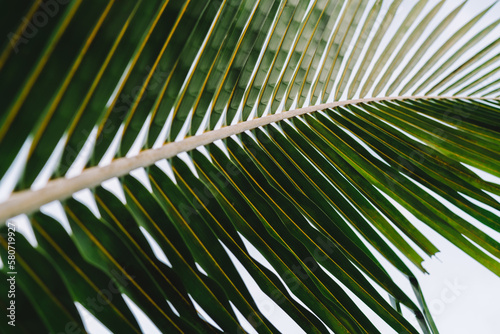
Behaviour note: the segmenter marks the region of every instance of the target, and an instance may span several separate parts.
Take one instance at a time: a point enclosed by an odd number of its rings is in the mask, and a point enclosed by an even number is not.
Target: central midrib
[[[380,97],[340,101],[301,108],[270,115],[242,122],[186,138],[180,141],[168,143],[159,148],[145,150],[135,156],[119,158],[104,166],[93,167],[83,170],[80,175],[70,178],[61,177],[48,182],[45,187],[35,190],[24,190],[14,193],[4,202],[0,204],[0,226],[9,218],[21,214],[27,214],[37,210],[43,205],[56,200],[62,200],[69,197],[74,193],[80,190],[96,186],[109,179],[122,176],[138,168],[149,166],[160,160],[170,158],[182,153],[213,142],[222,139],[250,130],[286,119],[317,111],[340,106],[369,102],[413,99],[481,99],[498,100],[494,98],[447,96],[404,96],[400,97]]]

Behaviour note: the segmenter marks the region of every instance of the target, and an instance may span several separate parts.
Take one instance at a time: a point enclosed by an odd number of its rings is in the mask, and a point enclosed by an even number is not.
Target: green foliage
[[[0,48],[0,191],[4,199],[0,211],[35,188],[43,201],[54,184],[64,190],[65,176],[86,175],[88,171],[160,146],[256,118],[298,108],[313,107],[295,116],[285,112],[282,120],[271,119],[261,125],[144,167],[142,176],[117,169],[118,180],[114,187],[87,179],[79,189],[91,189],[86,198],[63,193],[57,199],[63,211],[17,209],[16,213],[27,215],[36,240],[35,247],[21,233],[11,234],[15,220],[6,219],[0,235],[1,289],[8,292],[10,276],[16,275],[16,328],[1,321],[2,332],[85,333],[86,329],[74,302],[78,302],[114,333],[142,333],[127,301],[132,300],[163,333],[245,332],[247,324],[236,315],[240,313],[259,334],[279,331],[244,282],[247,276],[306,333],[380,333],[359,300],[397,333],[438,333],[413,271],[426,272],[421,262],[440,251],[414,224],[406,211],[500,277],[500,243],[454,210],[444,200],[496,232],[500,232],[500,218],[490,208],[499,210],[500,185],[478,177],[467,165],[500,177],[499,39],[492,39],[489,33],[498,32],[498,3],[481,9],[465,21],[456,22],[472,2],[447,6],[444,1],[299,0],[267,1],[236,0],[40,1],[4,3],[0,30],[6,38]],[[393,278],[400,274],[407,278],[412,295]],[[0,305],[5,309],[12,303],[6,293],[1,292]],[[10,247],[15,240],[15,267],[10,267]],[[155,243],[169,261],[159,260]],[[343,105],[330,102],[352,100]],[[403,314],[401,306],[414,315]]]

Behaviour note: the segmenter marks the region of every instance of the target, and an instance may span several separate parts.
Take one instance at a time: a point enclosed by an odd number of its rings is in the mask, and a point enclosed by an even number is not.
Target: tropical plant
[[[246,283],[246,276],[307,333],[380,333],[361,305],[365,305],[398,333],[438,333],[413,271],[425,271],[422,260],[439,252],[409,216],[417,218],[495,274],[500,276],[500,244],[483,226],[500,233],[500,185],[482,178],[479,170],[500,178],[500,99],[499,5],[495,2],[478,11],[470,2],[339,0],[166,0],[130,1],[35,0],[4,2],[0,30],[5,37],[0,50],[0,142],[1,238],[0,304],[8,317],[0,322],[2,333],[86,333],[76,302],[114,333],[142,332],[130,308],[135,303],[163,333],[247,332],[249,324],[259,333],[278,332],[278,324],[264,315]],[[30,228],[23,233],[15,231],[19,214],[28,218]],[[407,277],[409,289],[396,282],[395,275]]]

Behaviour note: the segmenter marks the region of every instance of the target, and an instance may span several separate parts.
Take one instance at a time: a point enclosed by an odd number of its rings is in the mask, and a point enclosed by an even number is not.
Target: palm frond
[[[494,36],[499,30],[498,2],[480,9],[462,21],[461,16],[472,7],[471,2],[385,1],[360,0],[206,1],[50,1],[12,3],[0,29],[7,36],[0,50],[0,188],[4,201],[0,203],[2,283],[16,270],[18,302],[31,318],[18,318],[20,332],[85,330],[76,301],[115,333],[143,332],[131,311],[131,302],[137,305],[163,333],[247,332],[249,323],[258,333],[276,333],[281,326],[266,315],[247,283],[246,275],[306,333],[381,333],[364,309],[365,305],[397,333],[438,333],[413,270],[425,272],[422,261],[440,251],[408,217],[414,216],[499,277],[500,243],[468,217],[499,233],[500,186],[477,175],[475,168],[500,178],[499,40]],[[16,233],[16,265],[10,268],[13,216],[27,214],[36,242]],[[61,210],[47,210],[44,206],[55,201]],[[1,294],[0,305],[9,306],[7,294]],[[86,201],[76,194],[90,188]],[[405,276],[407,286],[401,286],[396,276]],[[2,331],[13,331],[4,321]]]

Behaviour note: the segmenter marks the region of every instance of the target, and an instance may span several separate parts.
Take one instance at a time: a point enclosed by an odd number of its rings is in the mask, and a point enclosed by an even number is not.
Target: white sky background
[[[438,328],[442,334],[495,334],[500,332],[500,279],[419,221],[409,218],[441,251],[438,255],[439,260],[435,257],[424,262],[424,266],[430,275],[420,274],[417,269],[406,261],[417,277],[421,286]],[[284,333],[302,333],[301,329],[272,301],[264,295],[242,267],[236,263],[262,312]],[[459,14],[448,31],[450,35],[460,28],[460,24],[465,22],[487,6],[494,3],[490,0],[470,0]],[[90,334],[110,333],[82,307],[78,306]],[[139,321],[145,333],[159,333],[157,329],[131,301],[126,299]],[[462,1],[449,0],[431,24],[424,36],[430,32],[435,24]],[[30,242],[34,239],[26,218],[20,217],[14,219],[23,234],[28,235]],[[478,48],[473,49],[461,59],[466,59],[500,35],[498,28],[484,40]],[[487,23],[479,26],[481,27],[500,17],[500,2],[481,20]],[[397,283],[403,287],[410,297],[414,297],[405,278],[393,271],[389,271],[394,277]],[[394,333],[389,327],[374,317],[375,321],[383,334]],[[477,223],[478,227],[488,231],[492,237],[500,241],[500,234],[487,229],[481,224]],[[500,184],[500,180],[483,172],[480,176]],[[407,5],[403,5],[402,10],[408,12],[416,1],[406,1]],[[252,253],[258,260],[266,261],[256,251]],[[430,7],[436,4],[436,0],[430,0],[424,15]],[[391,3],[387,0],[382,7],[382,14]],[[466,38],[478,32],[480,28],[470,31]],[[161,252],[154,244],[156,253],[161,257]],[[395,21],[403,19],[405,15],[399,15]],[[375,55],[375,60],[380,55],[380,49]],[[463,216],[470,221],[476,223],[472,218]],[[427,54],[431,54],[435,50],[429,49]],[[388,263],[383,259],[379,259],[384,264]],[[418,65],[410,75],[418,70]],[[419,329],[418,325],[413,321],[414,326]],[[56,212],[55,208],[48,211]],[[249,332],[256,332],[249,328]]]

